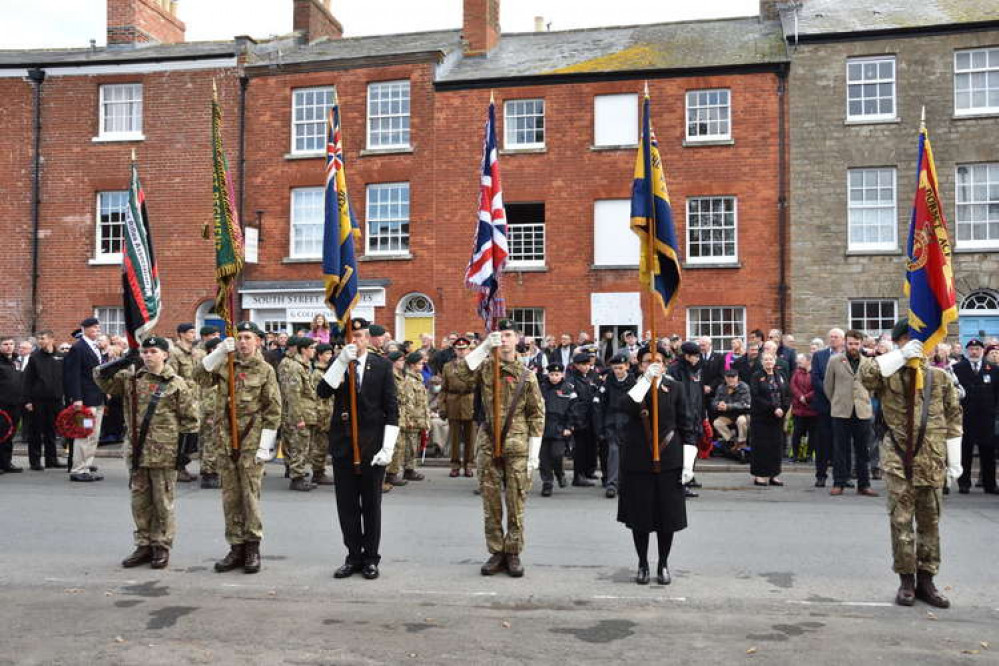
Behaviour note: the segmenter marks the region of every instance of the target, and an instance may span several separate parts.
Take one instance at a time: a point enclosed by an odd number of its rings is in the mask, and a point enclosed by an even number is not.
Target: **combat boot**
[[[326,475],[325,470],[319,470],[317,471],[313,471],[312,480],[312,484],[319,486],[330,485],[334,485],[333,479]]]
[[[163,569],[167,567],[169,562],[169,551],[167,548],[160,546],[152,546],[152,551],[151,568],[156,569]]]
[[[125,568],[132,568],[152,561],[153,557],[151,546],[137,546],[135,550],[127,557],[122,561],[121,565]]]
[[[950,607],[950,601],[937,590],[933,581],[933,574],[921,570],[917,572],[917,580],[915,588],[915,597],[934,607],[946,609]]]
[[[178,470],[177,477],[177,482],[193,482],[198,476],[192,475],[186,468],[182,468]]]
[[[541,495],[543,497],[551,497],[553,492],[553,487],[552,483],[548,482],[544,482],[542,486]]]
[[[231,544],[229,553],[221,560],[214,564],[214,568],[216,572],[227,572],[233,570],[242,566],[244,562],[244,544]]]
[[[203,489],[216,489],[220,488],[220,482],[219,475],[214,473],[203,473],[201,476],[200,487]]]
[[[291,480],[289,488],[292,490],[298,491],[307,492],[312,490],[312,486],[310,482],[304,477],[298,477]]]
[[[899,574],[900,580],[900,585],[896,597],[896,604],[903,606],[913,606],[915,601],[915,576],[912,574]]]
[[[517,578],[524,576],[524,569],[520,561],[518,554],[508,553],[506,556],[506,567],[509,576]]]
[[[506,557],[504,553],[494,553],[482,566],[480,570],[481,574],[485,576],[492,576],[506,569]]]
[[[415,471],[415,469],[408,469],[404,471],[403,478],[410,481],[421,481],[425,479],[425,476]]]
[[[243,569],[244,573],[251,574],[259,572],[261,565],[261,561],[259,551],[259,542],[254,541],[245,543]]]
[[[390,473],[385,475],[385,483],[389,484],[392,486],[405,486],[408,482],[404,480],[394,473]]]

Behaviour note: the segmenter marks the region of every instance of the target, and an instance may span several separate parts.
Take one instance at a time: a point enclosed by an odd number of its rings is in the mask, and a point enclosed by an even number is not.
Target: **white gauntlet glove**
[[[681,483],[685,485],[691,481],[694,477],[694,472],[693,470],[698,450],[697,446],[688,445],[684,445],[683,450],[683,466],[681,474]]]
[[[962,437],[954,437],[946,440],[947,455],[946,478],[948,487],[963,474],[963,469],[961,463],[961,449]]]
[[[476,370],[490,353],[493,348],[499,347],[502,341],[500,332],[490,332],[480,345],[467,354],[465,358],[467,364],[470,370]]]
[[[272,429],[262,429],[258,449],[256,453],[256,461],[261,463],[271,461],[275,456],[275,447],[277,436],[277,431]]]
[[[661,377],[664,371],[663,365],[657,362],[651,364],[642,376],[637,381],[634,387],[628,393],[629,397],[636,403],[640,403],[644,398],[651,386],[652,380]]]
[[[329,386],[335,390],[339,387],[343,380],[344,375],[350,363],[357,359],[357,347],[353,344],[348,344],[343,349],[324,374],[323,379]]]
[[[903,357],[907,360],[914,358],[923,358],[923,343],[918,340],[911,340],[901,347],[901,352]]]
[[[235,352],[235,340],[232,335],[226,338],[213,350],[202,359],[202,365],[206,371],[212,372],[222,365],[229,353]]]
[[[533,474],[539,467],[539,457],[542,441],[542,437],[530,437],[528,441],[528,446],[529,450],[527,464],[528,474],[530,478]]]
[[[373,466],[386,466],[391,462],[399,434],[400,430],[398,426],[390,425],[385,425],[383,433],[383,443],[382,447],[373,457],[371,464]]]

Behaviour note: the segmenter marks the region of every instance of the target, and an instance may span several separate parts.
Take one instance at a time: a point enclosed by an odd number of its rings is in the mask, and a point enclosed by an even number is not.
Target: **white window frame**
[[[621,268],[637,268],[640,262],[641,246],[640,240],[630,229],[630,199],[598,199],[593,202],[593,230],[594,248],[593,263],[594,267]],[[598,209],[606,208],[608,204],[623,209],[620,219],[611,217],[605,213],[598,217]],[[619,259],[629,249],[633,250],[633,260]],[[604,225],[614,227],[605,231],[600,231]],[[614,238],[613,244],[606,241],[607,237]]]
[[[870,252],[893,251],[898,249],[898,204],[897,171],[896,167],[858,167],[847,169],[846,197],[847,201],[847,243],[849,251]],[[867,171],[890,172],[892,176],[892,202],[890,206],[879,202],[872,205],[864,204],[854,207],[851,197],[851,174],[855,172],[869,172]],[[892,237],[891,241],[874,242],[853,241],[853,222],[852,217],[855,212],[861,213],[867,210],[876,210],[880,211],[891,209],[891,227]],[[881,187],[880,182],[876,189]]]
[[[291,189],[290,197],[289,230],[289,238],[288,257],[295,259],[322,259],[322,246],[325,218],[325,193],[323,187],[303,187]],[[304,243],[306,239],[300,237],[308,230],[314,237],[318,228],[318,241],[315,246],[315,251],[300,250],[296,248],[300,241]],[[309,206],[314,212],[314,218],[310,216],[303,216],[305,202],[298,199],[307,195],[312,200]]]
[[[685,231],[686,229],[686,261],[690,264],[738,264],[739,251],[738,242],[738,199],[734,196],[695,196],[687,198]],[[691,204],[695,202],[709,202],[713,208],[714,204],[718,203],[722,204],[726,201],[732,201],[732,221],[731,228],[733,236],[733,255],[694,256],[691,250],[693,225],[692,221]],[[713,247],[717,244],[713,240],[701,244]],[[714,231],[716,227],[701,227],[697,229]],[[713,210],[706,214],[712,217],[717,213]],[[730,227],[726,225],[720,228],[725,231]],[[720,242],[723,246],[727,241],[723,238]],[[721,215],[727,215],[722,210]],[[704,215],[703,211],[700,215]]]
[[[594,95],[594,147],[637,147],[639,140],[639,112],[638,95],[633,93]],[[616,113],[626,107],[630,107],[629,119],[622,121],[617,120]],[[607,139],[608,133],[613,138]],[[604,117],[609,113],[611,117]]]
[[[848,300],[847,307],[847,320],[850,328],[861,331],[868,335],[878,337],[891,330],[898,317],[898,300],[889,298],[858,298]],[[866,325],[875,319],[867,316],[866,310],[860,318],[855,318],[853,312],[854,305],[861,305],[866,306],[872,304],[877,304],[882,314],[875,318],[888,325],[884,328],[873,329]],[[891,304],[891,315],[885,316],[883,308],[887,304]],[[859,327],[855,322],[864,322]]]
[[[143,134],[143,83],[119,83],[117,84],[103,84],[99,86],[98,125],[98,140],[107,141],[116,141],[141,140],[145,138]],[[135,105],[130,108],[130,113],[124,117],[128,119],[131,129],[125,130],[106,130],[106,124],[109,117],[107,113],[111,105]],[[108,100],[109,93],[113,90],[126,90],[133,92],[138,91],[138,96],[123,100]]]
[[[366,188],[365,225],[365,254],[371,256],[406,256],[410,255],[411,231],[411,191],[409,182],[369,183]],[[390,190],[394,188],[404,189],[405,195],[404,199],[400,196],[399,202],[373,202],[372,193]],[[390,246],[392,238],[398,238],[400,247],[395,249],[376,249],[371,242],[384,236],[388,237]],[[371,213],[379,207],[399,205],[398,215],[373,218]],[[389,225],[388,233],[376,233],[372,232],[372,225]]]
[[[704,89],[688,90],[685,95],[685,135],[687,143],[708,142],[731,140],[732,136],[732,126],[731,89],[727,88]],[[699,117],[692,119],[691,115],[692,111],[699,111],[707,113],[708,117],[704,122],[710,128],[712,124],[725,124],[726,131],[722,132],[703,134],[691,134],[691,125],[698,125],[702,122]],[[706,101],[702,104],[697,99],[703,95],[708,96],[713,93],[724,94],[726,102],[712,103]],[[713,110],[720,110],[717,118],[712,117]],[[720,113],[724,109],[724,114]]]
[[[545,336],[545,308],[541,307],[511,307],[508,311],[509,316],[519,327],[525,337],[534,337],[536,341],[540,342]],[[528,322],[526,316],[529,312],[531,316],[532,321]],[[529,323],[536,328],[530,330],[527,328]],[[539,347],[544,346],[539,344]]]
[[[954,236],[955,248],[962,249],[995,250],[999,248],[999,233],[993,236],[988,233],[989,227],[999,225],[999,213],[990,217],[990,210],[999,206],[999,180],[999,162],[984,162],[978,163],[958,164],[955,169],[955,203]],[[986,182],[980,185],[972,181],[970,185],[963,185],[961,181],[961,169],[972,170],[976,167],[983,167],[987,170]],[[972,239],[961,240],[963,227],[969,225],[986,224],[986,239],[974,240],[974,226],[972,226]],[[970,191],[973,197],[976,186],[986,188],[986,198],[982,200],[973,198],[968,201],[961,201],[962,192]],[[979,208],[985,210],[985,219],[968,219],[967,211],[973,211]],[[994,180],[989,180],[990,175]]]
[[[707,335],[712,338],[713,349],[727,349],[731,339],[737,337],[745,340],[747,332],[746,319],[747,306],[742,305],[710,305],[706,306],[691,306],[686,309],[686,323],[687,339],[695,339],[703,335]],[[741,329],[741,333],[733,333],[729,335],[713,335],[710,330],[706,333],[702,331],[695,331],[693,312],[702,310],[721,310],[741,311],[741,320],[733,319],[710,320],[707,326],[722,326],[726,323],[738,325]]]
[[[543,149],[545,147],[546,133],[545,123],[546,107],[545,98],[524,98],[522,99],[513,99],[504,101],[504,149],[511,150]],[[515,139],[518,133],[536,133],[539,129],[543,138],[540,142],[532,141],[519,142]],[[515,107],[527,105],[526,103],[540,104],[540,113],[526,113],[517,111]],[[526,118],[535,119],[535,125],[531,128],[518,128],[512,119]],[[540,128],[537,124],[537,119],[540,119]]]
[[[964,49],[955,51],[954,58],[954,114],[958,116],[999,114],[999,98],[995,104],[990,104],[988,99],[989,83],[991,79],[999,87],[999,47],[984,47],[986,48]],[[981,75],[985,80],[985,86],[986,102],[984,106],[974,106],[973,99],[975,88],[973,84],[976,75]],[[967,93],[969,97],[969,105],[962,108],[958,102],[959,94],[958,85],[962,77],[966,77],[968,84]],[[973,65],[974,53],[985,52],[986,65],[977,67]],[[969,59],[968,68],[959,69],[959,60],[962,55],[967,55]]]
[[[507,211],[506,219],[507,229],[507,240],[509,253],[507,263],[507,268],[541,268],[546,265],[547,251],[547,235],[546,228],[547,222],[544,218],[540,221],[524,222],[512,222]],[[540,231],[541,258],[524,259],[515,257],[515,247],[524,242],[531,242],[535,248],[537,244],[537,238],[530,240],[521,240],[531,235],[536,234]],[[506,206],[508,212],[511,206],[508,202]]]
[[[121,306],[101,306],[93,308],[93,316],[100,320],[102,334],[110,336],[117,335],[125,335],[125,329],[124,308]]]
[[[123,256],[125,215],[128,204],[128,190],[109,190],[97,192],[95,207],[95,240],[93,264],[120,264]],[[115,252],[106,252],[102,251],[103,227],[120,227],[120,234],[118,241],[122,250]],[[105,195],[117,195],[120,199],[121,206],[114,208],[108,206],[110,214],[117,213],[122,217],[118,222],[112,220],[106,223],[102,222],[102,211],[104,207],[101,202]],[[112,235],[110,242],[115,241]]]
[[[367,89],[367,105],[366,120],[367,124],[366,139],[366,145],[368,150],[381,150],[408,149],[411,145],[411,90],[410,81],[406,79],[400,80],[369,82]],[[377,102],[381,103],[381,88],[389,88],[393,86],[401,86],[405,88],[405,96],[400,98],[400,107],[404,98],[406,111],[382,113],[375,114],[373,92],[377,90],[379,94]],[[404,128],[385,130],[373,126],[375,121],[388,118],[403,118]],[[392,134],[396,132],[404,133],[405,141],[396,143],[384,143],[372,140],[384,134]],[[391,106],[391,97],[388,102]]]
[[[897,62],[895,55],[889,56],[875,56],[869,57],[847,58],[845,68],[846,90],[845,108],[847,121],[854,123],[892,121],[898,118]],[[892,113],[881,113],[865,114],[862,109],[860,114],[851,114],[850,109],[850,85],[868,85],[872,84],[877,86],[889,82],[889,80],[880,78],[880,65],[884,62],[890,62],[892,66],[892,76],[890,80],[892,91],[891,97],[892,103]],[[877,63],[879,72],[878,78],[869,81],[863,78],[858,82],[851,82],[850,75],[850,65],[855,64],[865,65],[869,63]],[[882,99],[879,92],[874,99]],[[860,97],[862,108],[864,99],[870,98]]]
[[[325,154],[327,141],[326,136],[326,117],[335,92],[335,86],[319,86],[315,87],[292,88],[292,99],[290,137],[291,145],[290,152],[294,155],[320,155]],[[316,148],[298,148],[297,145],[299,136],[298,132],[300,128],[306,129],[317,124],[321,127]],[[310,105],[299,104],[299,95],[309,93],[317,95],[329,94],[329,104],[323,105],[314,103]],[[319,109],[318,117],[298,120],[298,112],[300,108],[311,110]],[[315,135],[309,134],[302,137],[307,143],[310,139],[316,138]]]

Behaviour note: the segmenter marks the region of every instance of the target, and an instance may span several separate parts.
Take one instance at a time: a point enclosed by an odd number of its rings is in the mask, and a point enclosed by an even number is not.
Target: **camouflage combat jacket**
[[[161,373],[153,374],[144,367],[123,369],[108,379],[101,379],[98,367],[93,370],[94,380],[105,393],[123,397],[126,427],[132,429],[132,422],[139,433],[145,417],[151,397],[162,384],[163,390],[149,425],[139,461],[139,467],[173,469],[177,462],[179,435],[198,432],[199,417],[192,387],[177,374],[171,366],[165,365]],[[133,385],[136,398],[135,403],[136,409],[133,416]],[[127,453],[131,457],[131,444],[125,448]]]
[[[178,343],[174,343],[171,347],[171,351],[167,363],[182,378],[193,385],[194,381],[194,374],[196,366],[200,365],[201,359],[205,356],[205,352],[201,348],[194,347],[189,350],[185,349]]]
[[[400,429],[414,431],[429,430],[429,420],[428,392],[422,381],[422,376],[418,373],[406,371],[403,381],[404,387],[399,390],[406,392],[407,396],[405,410],[400,404],[399,425]]]
[[[457,372],[457,365],[460,359],[453,359],[444,365],[442,372],[443,381],[438,404],[440,411],[450,420],[472,420],[474,416],[475,387],[474,382],[466,382],[459,378]]]
[[[536,375],[518,360],[501,361],[500,372],[501,397],[500,402],[500,418],[498,427],[502,430],[519,379],[526,370],[526,383],[521,398],[513,416],[507,437],[503,444],[504,453],[519,456],[526,456],[528,452],[528,439],[532,437],[542,437],[545,423],[545,405]],[[465,359],[458,359],[456,365],[457,377],[463,381],[472,383],[480,389],[487,431],[492,433],[493,407],[493,358],[489,357],[474,371],[469,368]]]
[[[913,484],[919,486],[942,487],[945,482],[947,453],[945,440],[962,436],[962,413],[956,389],[948,374],[942,369],[924,365],[923,372],[933,373],[927,424],[923,443],[913,460]],[[885,422],[889,428],[882,442],[880,453],[880,465],[885,473],[905,479],[902,452],[906,445],[907,415],[906,404],[910,389],[910,372],[904,368],[887,377],[883,377],[877,362],[860,366],[861,380],[870,393],[879,397]],[[918,433],[923,402],[922,391],[917,391],[915,406],[915,428]]]
[[[333,411],[333,397],[321,398],[316,395],[316,424],[319,431],[324,432],[328,432],[330,428]],[[312,389],[314,394],[328,367],[323,366],[316,366],[312,371],[310,378]]]
[[[279,365],[277,374],[283,400],[283,426],[292,428],[303,422],[308,426],[314,426],[317,422],[317,406],[318,399],[311,369],[307,361],[300,356],[296,355],[283,359]]]
[[[259,446],[261,429],[277,430],[281,422],[282,409],[280,392],[274,370],[258,351],[246,359],[236,353],[234,362],[237,433],[240,438],[240,449],[244,451],[255,451]],[[231,449],[231,437],[229,423],[229,411],[228,364],[224,362],[212,372],[206,371],[200,362],[195,367],[195,380],[203,387],[218,387],[220,410],[217,415],[219,436],[224,449]]]

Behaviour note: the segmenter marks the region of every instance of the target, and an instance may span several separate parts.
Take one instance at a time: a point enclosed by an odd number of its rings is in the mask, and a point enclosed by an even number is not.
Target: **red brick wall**
[[[163,43],[176,43],[184,41],[185,25],[177,17],[166,11],[154,0],[107,0],[107,44],[124,44],[153,41]]]
[[[463,7],[463,21],[462,36],[466,43],[465,54],[470,55],[481,55],[493,49],[498,43],[500,39],[499,8],[499,0],[464,0]]]
[[[335,39],[342,37],[343,27],[319,0],[294,0],[293,9],[293,30],[301,32],[308,42],[316,41],[322,37],[329,37]]]

